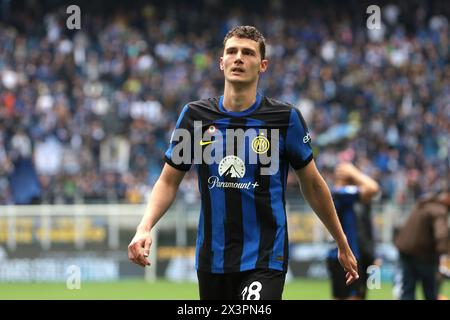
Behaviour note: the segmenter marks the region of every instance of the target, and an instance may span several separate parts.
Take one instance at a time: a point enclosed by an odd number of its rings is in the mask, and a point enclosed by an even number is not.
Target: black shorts
[[[365,263],[358,261],[358,269],[359,279],[355,281],[350,285],[346,285],[346,280],[345,275],[346,273],[342,267],[337,259],[327,258],[327,266],[331,280],[332,286],[332,294],[333,298],[339,299],[356,298],[365,299],[367,290],[367,268],[370,264]]]
[[[247,271],[221,274],[197,271],[199,286],[200,300],[281,300],[285,282],[286,272],[268,269],[255,269]]]

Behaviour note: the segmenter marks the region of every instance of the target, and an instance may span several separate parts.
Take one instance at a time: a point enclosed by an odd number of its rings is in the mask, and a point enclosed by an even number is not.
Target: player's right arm
[[[173,202],[180,184],[186,172],[190,169],[192,162],[192,158],[186,159],[176,152],[175,149],[180,143],[184,143],[184,139],[191,142],[186,144],[191,150],[191,156],[193,153],[193,147],[192,143],[193,131],[192,124],[194,119],[191,119],[188,104],[183,109],[179,117],[172,135],[169,147],[165,154],[165,159],[166,163],[158,180],[155,184],[149,198],[145,213],[138,227],[135,235],[128,247],[128,253],[129,259],[135,263],[144,267],[151,264],[147,259],[152,241],[150,233],[152,229],[159,220],[165,213]],[[186,150],[182,152],[190,152]]]
[[[150,233],[152,229],[159,220],[165,213],[173,202],[180,184],[186,172],[176,169],[165,163],[161,174],[153,189],[149,198],[145,213],[138,227],[135,235],[128,247],[128,255],[130,260],[135,263],[144,267],[151,264],[147,259],[152,241]]]

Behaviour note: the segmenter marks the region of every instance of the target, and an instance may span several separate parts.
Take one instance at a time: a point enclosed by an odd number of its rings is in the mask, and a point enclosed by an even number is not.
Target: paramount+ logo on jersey
[[[227,182],[215,175],[208,177],[208,186],[210,190],[216,187],[221,188],[251,189],[254,189],[259,186],[258,182],[246,179],[242,180],[245,176],[246,171],[246,167],[244,161],[238,157],[233,155],[229,155],[222,159],[218,166],[218,170],[219,176],[223,178],[227,178]]]

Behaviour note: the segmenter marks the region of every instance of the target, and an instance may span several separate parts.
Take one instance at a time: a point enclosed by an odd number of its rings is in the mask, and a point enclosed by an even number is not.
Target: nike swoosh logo
[[[199,144],[202,146],[214,143],[216,141],[206,141],[200,140]]]

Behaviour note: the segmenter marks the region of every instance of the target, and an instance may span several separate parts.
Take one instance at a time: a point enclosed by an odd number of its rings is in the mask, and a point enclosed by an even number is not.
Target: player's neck
[[[223,106],[226,110],[234,112],[240,112],[246,110],[254,104],[256,100],[256,86],[248,87],[237,87],[230,84],[225,83],[224,93]]]

